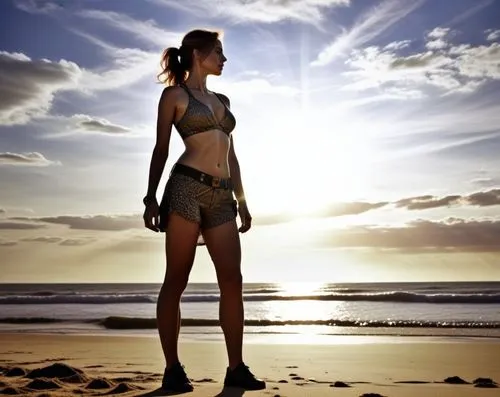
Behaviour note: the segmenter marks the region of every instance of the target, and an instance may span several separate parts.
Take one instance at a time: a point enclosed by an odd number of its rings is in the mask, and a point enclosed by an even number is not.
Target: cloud
[[[73,115],[71,119],[74,123],[77,130],[84,132],[95,132],[116,135],[116,134],[120,135],[129,133],[132,131],[127,127],[111,123],[107,120],[102,118],[98,118],[87,115],[81,114],[76,114],[78,115]]]
[[[500,29],[497,30],[489,29],[484,33],[487,33],[487,35],[486,39],[489,41],[494,41],[500,38]]]
[[[33,60],[21,53],[11,53],[0,50],[0,125],[14,125],[25,124],[35,117],[42,117],[49,111],[55,94],[61,91],[75,89],[82,74],[82,70],[73,62],[62,60],[55,62],[45,59]]]
[[[97,239],[92,237],[83,237],[81,238],[76,238],[66,239],[60,242],[59,245],[64,246],[73,247],[87,245],[97,241]]]
[[[490,189],[492,190],[478,192],[467,195],[451,195],[439,198],[431,195],[426,195],[401,199],[394,203],[397,208],[405,208],[409,210],[421,210],[434,208],[447,207],[455,205],[465,205],[485,207],[486,206],[500,205],[500,189]]]
[[[426,43],[426,47],[431,50],[436,50],[443,49],[449,46],[449,43],[445,39],[449,32],[450,32],[450,28],[435,27],[432,31],[427,34],[428,41]]]
[[[18,244],[16,241],[11,240],[7,240],[0,238],[0,247],[7,247],[14,246]]]
[[[496,185],[500,185],[500,178],[497,178],[485,176],[481,177],[475,178],[471,180],[471,184],[476,185],[482,187],[490,187]]]
[[[500,80],[500,43],[474,46],[469,44],[451,45],[446,44],[437,49],[436,45],[424,52],[418,52],[404,56],[398,55],[398,50],[393,48],[374,46],[352,51],[350,56],[346,63],[350,68],[344,75],[353,81],[342,88],[346,90],[358,90],[377,89],[382,91],[397,88],[401,91],[401,98],[407,98],[406,91],[419,92],[423,95],[426,88],[436,88],[446,95],[454,93],[469,93],[475,91],[489,80]],[[434,37],[442,37],[448,30],[441,28],[436,28],[431,32]]]
[[[380,208],[388,204],[388,202],[368,203],[370,202],[349,202],[345,203],[336,203],[331,206],[327,209],[321,212],[321,217],[332,217],[348,215],[355,215],[363,213],[372,210]]]
[[[22,241],[31,242],[52,243],[57,243],[63,240],[62,238],[58,237],[40,236],[42,237],[24,238],[23,237]]]
[[[158,26],[156,22],[152,20],[141,21],[124,14],[112,11],[94,10],[81,10],[78,15],[85,18],[101,21],[114,28],[131,34],[134,38],[161,48],[166,48],[172,46],[179,46],[182,40],[183,34],[175,32],[168,31]]]
[[[15,0],[14,5],[18,8],[26,12],[34,14],[49,14],[62,9],[61,5],[49,0]]]
[[[150,52],[135,48],[119,48],[108,43],[88,33],[73,29],[72,32],[87,40],[98,47],[110,61],[105,67],[95,68],[91,70],[83,69],[79,86],[79,90],[86,93],[115,89],[132,84],[149,75],[153,82],[155,74],[158,70],[161,58],[161,54],[156,51]]]
[[[295,220],[302,218],[323,218],[344,216],[351,215],[357,215],[368,211],[377,209],[387,205],[389,202],[380,202],[376,203],[364,202],[347,202],[343,203],[335,203],[327,207],[320,210],[302,215],[287,213],[271,214],[254,217],[254,225],[271,225],[289,222]]]
[[[425,1],[419,0],[411,2],[407,2],[400,0],[387,0],[372,8],[359,18],[351,29],[343,32],[331,43],[323,50],[319,54],[316,59],[310,64],[313,66],[324,66],[330,63],[339,57],[347,56],[351,50],[363,45],[369,42],[378,36],[390,27],[398,22],[423,4]]]
[[[437,198],[428,194],[423,196],[414,197],[402,199],[396,202],[396,207],[404,207],[409,210],[420,210],[443,207],[448,207],[452,205],[459,204],[461,197],[460,195],[452,195],[441,198]]]
[[[26,230],[37,229],[41,229],[46,227],[46,225],[40,224],[30,223],[6,221],[0,221],[0,230]],[[10,218],[13,219],[15,218]]]
[[[123,215],[119,216],[103,215],[96,215],[94,216],[69,216],[47,217],[32,219],[37,221],[55,224],[67,225],[72,229],[88,230],[105,231],[118,231],[139,228],[144,228],[144,224],[140,215]]]
[[[190,13],[202,18],[213,17],[217,17],[228,18],[232,21],[237,23],[246,22],[255,22],[272,23],[284,20],[294,20],[313,24],[322,21],[324,17],[322,11],[330,8],[350,5],[351,0],[252,0],[248,1],[234,0],[227,0],[223,2],[214,2],[194,0],[185,0],[181,2],[173,0],[150,0],[151,2]]]
[[[61,163],[57,161],[51,161],[46,158],[40,153],[36,152],[22,153],[15,153],[5,152],[0,154],[0,165],[21,166],[39,166],[60,165]]]
[[[492,43],[489,45],[482,45],[475,47],[470,46],[461,50],[456,49],[457,56],[456,58],[458,73],[462,76],[470,78],[475,78],[500,79],[500,43]]]
[[[484,192],[480,192],[474,193],[464,198],[469,205],[485,207],[484,206],[500,205],[500,189],[494,189]]]
[[[338,248],[371,248],[389,250],[406,253],[438,252],[500,252],[500,220],[468,220],[453,218],[440,222],[435,222],[424,220],[418,220],[410,223],[403,227],[388,227],[362,226],[333,231],[329,236],[321,240],[321,245]]]
[[[51,244],[55,244],[57,243],[62,246],[81,246],[93,243],[98,240],[94,237],[67,238],[58,237],[54,236],[39,236],[41,237],[24,238],[20,241],[26,242],[30,242]]]

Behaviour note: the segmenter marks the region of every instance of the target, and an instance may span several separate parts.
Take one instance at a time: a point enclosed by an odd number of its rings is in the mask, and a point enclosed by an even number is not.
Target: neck
[[[185,82],[186,86],[187,86],[191,89],[195,89],[201,91],[202,93],[206,93],[207,91],[206,80],[207,75],[201,75],[200,73],[196,73],[196,71],[190,71],[189,76]]]

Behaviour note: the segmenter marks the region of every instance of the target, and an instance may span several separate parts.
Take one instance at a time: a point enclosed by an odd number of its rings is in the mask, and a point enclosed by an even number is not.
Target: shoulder
[[[160,101],[162,103],[170,103],[174,102],[175,103],[186,95],[187,95],[185,91],[182,87],[176,86],[169,86],[164,88],[161,94]]]
[[[227,107],[230,107],[230,102],[229,98],[225,95],[221,93],[216,93],[217,96],[225,103]]]

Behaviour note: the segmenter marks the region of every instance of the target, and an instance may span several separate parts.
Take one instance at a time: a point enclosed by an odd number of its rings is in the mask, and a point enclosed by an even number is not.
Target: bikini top
[[[219,129],[229,136],[235,127],[236,122],[235,118],[226,105],[220,94],[214,93],[224,106],[225,111],[222,120],[218,121],[217,120],[215,115],[207,105],[200,101],[194,96],[189,88],[184,84],[179,85],[184,88],[188,94],[189,98],[188,104],[185,112],[175,126],[183,140],[193,135],[214,129]]]

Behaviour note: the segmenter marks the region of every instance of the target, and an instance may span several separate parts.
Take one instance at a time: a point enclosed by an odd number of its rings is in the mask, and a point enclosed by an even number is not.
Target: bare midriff
[[[214,129],[192,135],[184,140],[185,150],[177,161],[180,163],[196,169],[210,175],[224,178],[228,178],[230,175],[228,160],[228,155],[230,147],[230,137],[222,131],[218,129]]]

